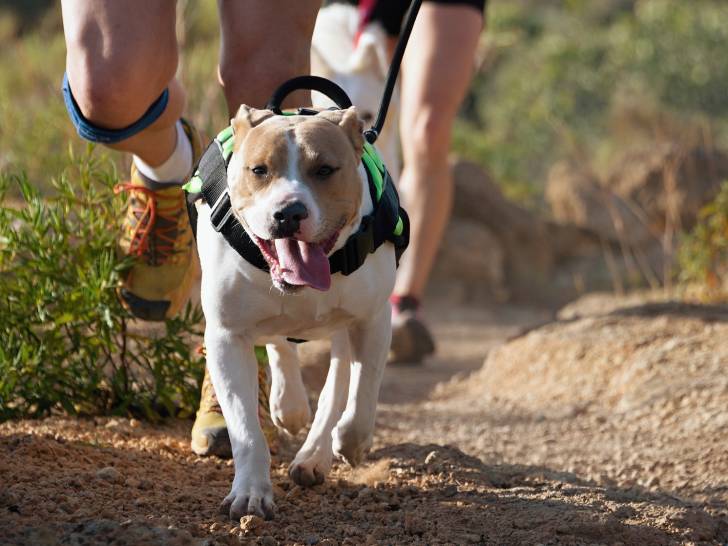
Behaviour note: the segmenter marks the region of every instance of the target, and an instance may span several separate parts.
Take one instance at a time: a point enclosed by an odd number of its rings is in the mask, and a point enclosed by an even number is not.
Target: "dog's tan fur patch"
[[[235,163],[243,172],[232,173],[230,194],[235,210],[243,210],[253,203],[257,195],[265,191],[277,180],[290,176],[290,146],[292,142],[297,151],[297,170],[300,175],[300,182],[306,184],[319,204],[322,215],[318,232],[321,238],[329,237],[337,230],[355,221],[361,205],[361,181],[357,172],[363,147],[362,124],[353,107],[347,110],[324,111],[314,116],[290,116],[273,118],[274,114],[268,110],[257,110],[242,105],[232,123],[235,132],[234,153],[243,155]],[[327,176],[319,175],[321,167],[329,167],[334,170]],[[252,170],[262,166],[267,172],[261,175]]]

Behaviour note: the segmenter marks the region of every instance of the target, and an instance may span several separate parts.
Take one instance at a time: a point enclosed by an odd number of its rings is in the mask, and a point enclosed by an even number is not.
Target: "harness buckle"
[[[211,207],[210,220],[213,227],[216,232],[220,232],[228,221],[232,215],[232,207],[228,191],[226,189],[217,199]]]

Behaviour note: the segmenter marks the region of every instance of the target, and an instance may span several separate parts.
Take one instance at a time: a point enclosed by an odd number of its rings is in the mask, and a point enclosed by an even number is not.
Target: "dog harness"
[[[406,212],[400,207],[398,195],[393,182],[375,148],[365,141],[362,159],[367,175],[369,189],[374,209],[370,214],[363,217],[359,229],[348,238],[344,246],[329,256],[330,273],[349,275],[361,267],[370,253],[374,253],[385,242],[394,243],[397,262],[409,243],[409,221]],[[191,179],[183,187],[187,193],[188,213],[196,237],[197,213],[195,202],[202,198],[211,208],[210,218],[213,228],[220,233],[239,255],[259,269],[268,272],[269,267],[260,250],[234,215],[232,211],[227,182],[227,168],[233,152],[233,127],[229,126],[217,135],[203,154]],[[301,108],[294,114],[305,115],[315,115],[317,111]]]

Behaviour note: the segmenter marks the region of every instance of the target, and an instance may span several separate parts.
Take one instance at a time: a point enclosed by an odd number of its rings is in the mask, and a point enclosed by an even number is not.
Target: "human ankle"
[[[192,168],[193,158],[193,153],[190,141],[180,121],[177,121],[175,125],[176,135],[176,143],[173,153],[161,164],[153,167],[145,162],[138,156],[133,156],[133,160],[136,167],[143,177],[157,184],[161,184],[180,185],[184,183]]]
[[[421,302],[419,298],[410,294],[399,295],[397,294],[392,294],[389,299],[396,313],[401,313],[407,311],[416,312],[420,310]]]

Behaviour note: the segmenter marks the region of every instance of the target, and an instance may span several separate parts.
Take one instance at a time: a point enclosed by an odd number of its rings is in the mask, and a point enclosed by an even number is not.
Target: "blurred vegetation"
[[[698,297],[705,301],[728,301],[728,180],[722,184],[719,195],[701,210],[698,223],[692,231],[684,237],[679,253],[680,279],[696,292]]]
[[[718,143],[725,144],[728,137],[728,56],[719,53],[728,45],[728,3],[715,0],[603,0],[599,2],[540,0],[495,0],[489,4],[488,29],[484,35],[479,69],[456,132],[456,146],[463,155],[487,167],[510,195],[538,205],[548,169],[558,158],[590,163],[598,171],[627,147],[662,139],[679,139],[698,130],[710,133]]]
[[[717,0],[600,0],[491,0],[474,82],[459,117],[454,140],[454,151],[485,166],[511,197],[537,208],[542,204],[543,186],[549,167],[560,158],[588,162],[598,171],[628,147],[658,139],[679,139],[694,133],[709,134],[715,143],[728,145],[728,56],[720,54],[728,43],[728,3]],[[13,45],[0,49],[0,170],[25,171],[32,182],[41,186],[58,170],[67,145],[83,146],[68,121],[59,91],[65,60],[59,3],[46,0],[11,2],[0,0],[0,43]],[[182,58],[179,75],[188,91],[188,116],[208,134],[215,134],[229,119],[215,73],[219,44],[216,3],[212,0],[194,2],[178,1]],[[125,159],[117,157],[121,168]]]
[[[192,345],[200,342],[202,314],[198,309],[189,309],[178,318],[167,322],[162,333],[134,332],[130,326],[131,316],[119,303],[115,290],[127,263],[116,256],[116,226],[124,200],[114,195],[112,188],[117,177],[113,166],[86,153],[80,156],[65,156],[69,167],[53,181],[54,198],[42,198],[24,176],[0,175],[0,340],[0,420],[16,416],[43,416],[60,409],[72,414],[131,414],[153,419],[166,415],[191,415],[197,405],[204,367],[201,356],[193,352]],[[16,201],[2,199],[13,186],[23,197]]]

